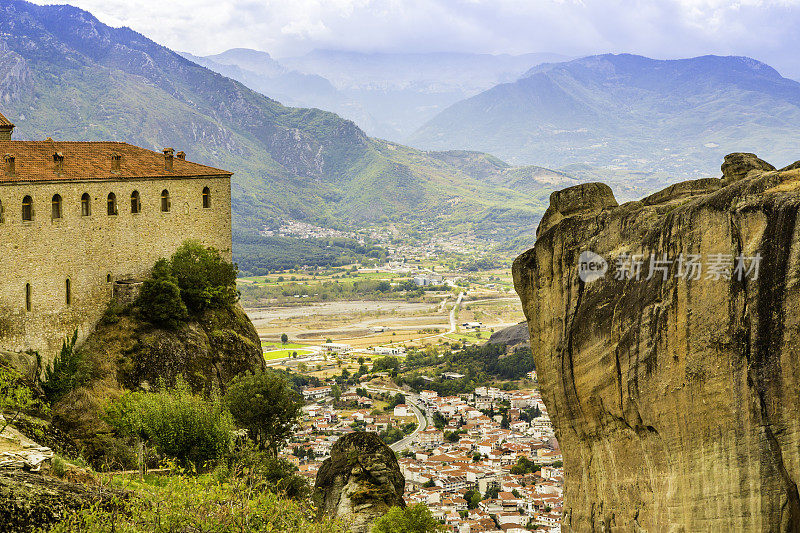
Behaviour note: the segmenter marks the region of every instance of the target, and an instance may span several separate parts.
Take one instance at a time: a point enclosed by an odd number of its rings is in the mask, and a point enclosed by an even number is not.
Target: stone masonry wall
[[[15,351],[38,350],[48,362],[60,348],[62,339],[77,329],[82,339],[100,317],[111,297],[115,280],[144,277],[158,258],[169,257],[185,240],[195,240],[207,246],[215,246],[226,258],[231,259],[230,179],[226,177],[172,178],[58,182],[24,182],[0,184],[0,201],[2,205],[2,221],[0,225],[0,266],[3,278],[0,288],[0,347]],[[22,202],[25,195],[33,197],[34,216],[31,222],[22,221]],[[62,196],[62,218],[52,219],[52,200],[55,193]],[[85,192],[91,195],[91,215],[82,217],[81,197]],[[112,191],[117,197],[117,215],[107,215],[107,197]],[[141,213],[131,213],[131,193],[135,190],[140,193]],[[170,212],[161,212],[161,192],[165,189],[169,191],[171,206]],[[204,187],[210,187],[210,208],[203,208],[202,192]],[[26,283],[31,286],[31,310],[26,311]],[[67,304],[66,279],[70,280],[71,303]]]

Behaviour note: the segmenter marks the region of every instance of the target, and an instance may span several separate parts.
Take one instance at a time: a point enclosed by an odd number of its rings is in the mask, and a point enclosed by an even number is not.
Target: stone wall
[[[4,276],[0,288],[0,347],[14,351],[37,350],[48,360],[60,349],[62,339],[77,329],[82,339],[102,314],[112,294],[115,280],[145,277],[156,260],[170,256],[185,240],[194,240],[220,250],[224,257],[231,259],[230,177],[202,178],[172,178],[0,183],[0,201],[2,205],[2,222],[0,226],[0,267]],[[33,221],[22,221],[22,201],[27,194],[33,198]],[[55,194],[62,196],[61,219],[52,219],[52,199]],[[82,217],[81,197],[85,192],[91,196],[91,215]],[[108,215],[107,198],[112,191],[117,197],[117,215]],[[141,207],[140,213],[131,213],[131,195],[134,190],[139,192]],[[161,193],[169,190],[171,207],[169,212],[161,211]],[[203,208],[202,190],[205,186],[210,188],[210,208]],[[30,310],[26,310],[26,285],[30,285]],[[71,301],[67,303],[67,279],[70,285]]]

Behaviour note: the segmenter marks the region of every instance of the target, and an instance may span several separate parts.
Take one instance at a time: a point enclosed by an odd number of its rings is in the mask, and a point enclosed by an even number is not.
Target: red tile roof
[[[9,175],[4,167],[0,166],[0,182],[83,180],[140,178],[232,176],[231,172],[187,161],[173,157],[173,171],[166,171],[164,154],[145,149],[122,142],[67,142],[48,140],[44,141],[8,141],[0,140],[0,156],[10,155],[15,158],[15,171],[13,175]],[[112,158],[115,154],[121,155],[120,170],[112,173]],[[59,153],[63,156],[62,171],[57,171],[53,155]]]
[[[9,121],[5,116],[0,113],[0,127],[12,127],[15,125]]]

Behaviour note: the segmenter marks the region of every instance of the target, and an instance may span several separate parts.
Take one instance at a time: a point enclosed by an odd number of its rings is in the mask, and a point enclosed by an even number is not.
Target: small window
[[[0,223],[4,223],[4,211],[3,206],[1,200],[0,202]]]
[[[32,196],[27,195],[23,198],[22,207],[22,221],[32,221],[33,217],[33,205]]]
[[[91,198],[88,193],[84,193],[81,198],[81,216],[91,216]]]
[[[107,275],[107,283],[111,283],[112,279],[112,276],[109,272]]]
[[[169,192],[166,189],[161,192],[161,212],[170,212],[171,204]]]
[[[71,306],[71,280],[66,278],[65,283],[65,302],[67,306]]]
[[[108,194],[107,201],[107,214],[111,216],[112,215],[117,215],[117,206],[116,197],[115,193],[112,192]]]
[[[140,195],[138,191],[134,190],[131,194],[131,213],[136,214],[140,213],[141,209]]]
[[[27,312],[30,312],[32,308],[32,304],[31,285],[28,283],[26,283],[25,290],[25,307]]]
[[[62,199],[59,194],[55,194],[52,198],[52,219],[58,219],[62,218]]]
[[[202,204],[203,208],[210,208],[211,206],[210,195],[210,191],[209,187],[204,187],[202,193]]]

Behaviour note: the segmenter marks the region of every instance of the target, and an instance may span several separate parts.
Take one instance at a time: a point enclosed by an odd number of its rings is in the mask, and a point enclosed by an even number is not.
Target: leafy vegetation
[[[224,260],[216,249],[204,247],[198,243],[187,241],[173,254],[170,260],[159,259],[152,268],[151,275],[143,284],[137,303],[141,311],[141,315],[154,324],[171,328],[175,328],[189,317],[189,312],[196,313],[210,307],[217,308],[234,304],[238,298],[235,282],[237,275],[236,265]]]
[[[476,386],[488,383],[493,379],[516,380],[522,378],[535,367],[532,354],[529,348],[519,348],[510,354],[506,354],[506,349],[504,345],[485,344],[477,346],[467,346],[455,351],[447,351],[443,355],[421,350],[410,351],[405,361],[403,380],[417,390],[428,389],[433,390],[444,396],[473,391]],[[454,379],[438,379],[439,373],[452,372],[462,374],[464,378]],[[422,378],[426,369],[434,369],[437,379],[431,382]]]
[[[69,392],[86,382],[89,378],[89,368],[83,354],[75,350],[78,332],[76,329],[73,335],[63,341],[61,350],[50,364],[46,366],[41,382],[41,386],[48,401],[52,404],[60,399]]]
[[[200,311],[208,307],[222,307],[231,305],[237,301],[238,297],[236,290],[237,267],[221,257],[219,251],[212,247],[205,247],[198,243],[189,241],[185,243],[173,254],[169,264],[170,271],[181,291],[181,297],[189,310]]]
[[[432,515],[429,509],[423,503],[419,503],[402,509],[399,507],[393,507],[382,517],[376,520],[373,525],[372,533],[433,533],[446,531],[445,527],[436,520]]]
[[[264,490],[272,485],[261,470],[239,467],[231,475],[220,478],[211,475],[197,476],[178,475],[163,477],[147,475],[144,482],[134,481],[121,477],[115,478],[115,486],[135,490],[130,498],[105,507],[96,506],[73,513],[51,529],[51,533],[105,533],[111,531],[125,533],[182,532],[247,533],[282,533],[288,531],[303,533],[346,533],[347,529],[343,523],[325,518],[318,521],[308,500],[287,498],[273,490]]]
[[[233,252],[243,275],[264,275],[274,271],[280,271],[298,268],[306,265],[314,267],[335,267],[354,263],[371,264],[385,262],[388,252],[378,246],[362,244],[355,240],[342,238],[332,239],[304,239],[237,232],[233,240]]]
[[[121,435],[144,442],[154,447],[162,456],[175,459],[185,467],[192,467],[202,470],[214,465],[231,451],[234,425],[230,414],[216,395],[206,399],[192,394],[184,383],[179,383],[176,388],[157,392],[132,392],[123,396],[108,407],[106,421]]]
[[[11,416],[6,418],[0,422],[0,434],[24,412],[32,410],[47,412],[49,408],[36,398],[30,386],[26,384],[23,378],[19,373],[12,369],[0,366],[0,414],[11,412]]]
[[[225,403],[239,426],[247,431],[260,450],[266,450],[274,457],[292,434],[293,428],[300,416],[300,409],[303,403],[298,393],[290,387],[287,381],[282,375],[272,371],[262,371],[255,373],[240,374],[231,383],[225,397]]]

